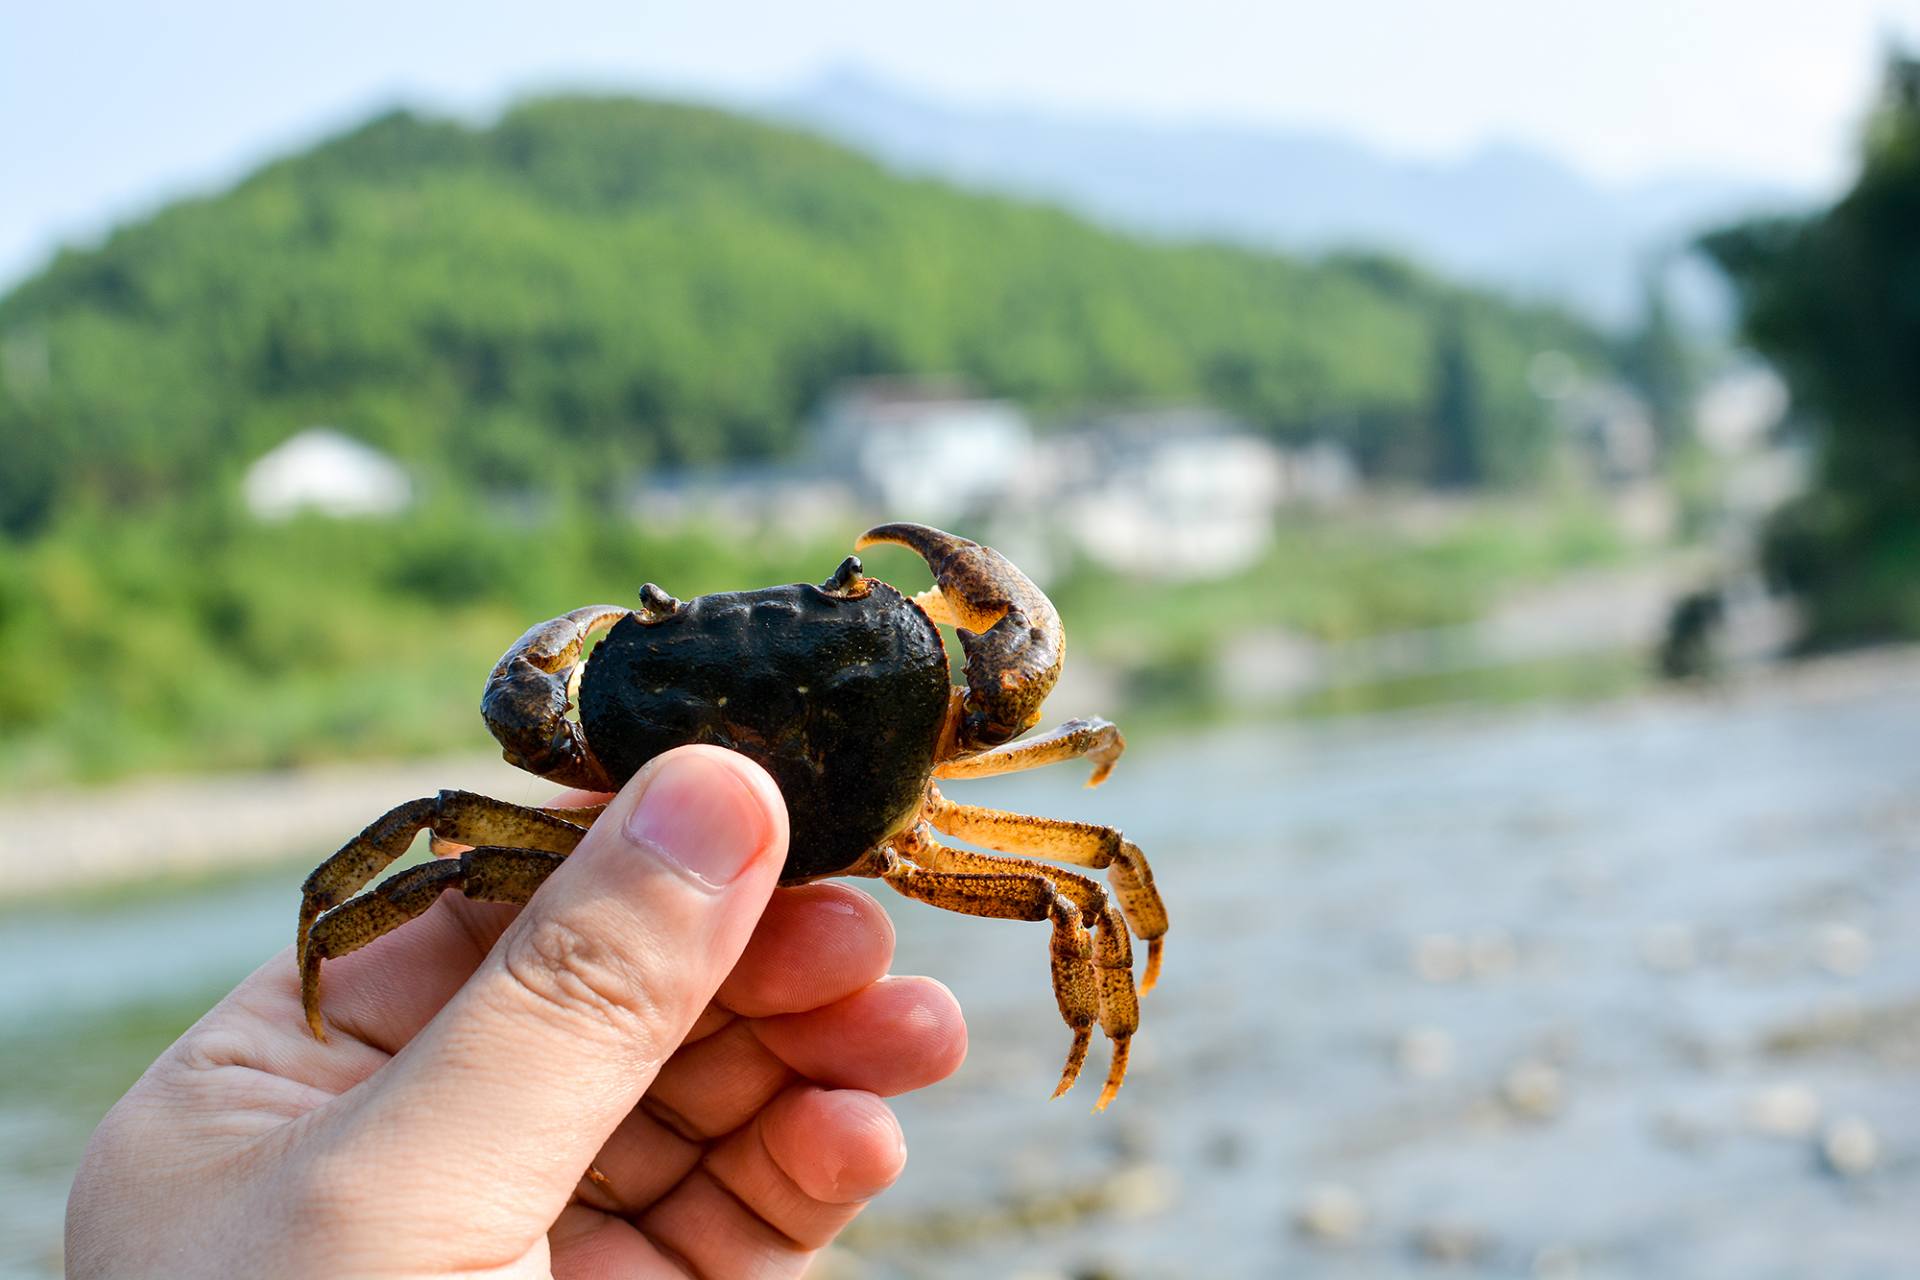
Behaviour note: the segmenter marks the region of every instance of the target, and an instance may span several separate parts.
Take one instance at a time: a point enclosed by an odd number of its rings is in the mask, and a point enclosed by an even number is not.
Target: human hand
[[[745,758],[707,746],[671,751],[634,779],[523,910],[446,895],[425,916],[326,967],[329,1043],[307,1036],[291,951],[273,958],[171,1046],[99,1125],[68,1202],[68,1276],[673,1276],[792,1276],[903,1168],[903,1135],[882,1098],[945,1078],[964,1056],[965,1030],[952,996],[930,979],[883,977],[892,956],[892,926],[872,898],[841,884],[774,891],[787,844],[785,807],[770,778]]]

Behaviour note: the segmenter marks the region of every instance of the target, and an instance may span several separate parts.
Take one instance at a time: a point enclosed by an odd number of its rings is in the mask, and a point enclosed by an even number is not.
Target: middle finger
[[[594,1164],[607,1180],[605,1186],[583,1186],[583,1197],[596,1206],[622,1213],[637,1213],[678,1183],[700,1159],[707,1143],[740,1129],[797,1079],[889,1097],[934,1083],[956,1070],[966,1050],[965,1026],[957,1004],[944,986],[927,978],[889,978],[821,1009],[766,1019],[739,1019],[701,1042],[683,1047],[663,1068],[648,1095],[603,1147]]]

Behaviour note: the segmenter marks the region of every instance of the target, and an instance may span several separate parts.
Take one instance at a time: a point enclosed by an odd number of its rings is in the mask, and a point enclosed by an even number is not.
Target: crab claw
[[[564,718],[575,695],[583,649],[592,636],[606,630],[630,612],[614,605],[586,606],[531,628],[506,652],[489,676],[481,707],[484,720],[501,745],[507,762],[563,785],[596,791],[612,790],[612,784],[577,724]],[[642,592],[643,609],[670,612],[678,603],[650,583]]]
[[[919,553],[933,571],[936,587],[913,597],[935,621],[955,625],[966,660],[965,716],[960,729],[962,749],[984,749],[1010,741],[1033,726],[1040,717],[1042,704],[1060,675],[1065,639],[1056,610],[1037,586],[996,550],[920,524],[894,523],[874,527],[856,539],[856,551],[881,542],[905,546]]]

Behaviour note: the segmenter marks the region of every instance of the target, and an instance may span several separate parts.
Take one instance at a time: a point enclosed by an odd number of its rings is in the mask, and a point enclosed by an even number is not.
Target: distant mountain
[[[1617,324],[1635,313],[1643,265],[1707,227],[1762,209],[1796,208],[1807,198],[1784,186],[1702,175],[1615,186],[1600,186],[1544,153],[1513,145],[1491,145],[1458,162],[1436,163],[1397,158],[1334,134],[1218,125],[1164,125],[1107,117],[944,105],[852,70],[840,70],[757,108],[764,114],[824,132],[903,170],[1056,203],[1123,229],[1162,235],[1222,237],[1261,247],[1317,251],[1356,248],[1402,253],[1443,272],[1533,298],[1572,305],[1602,322]],[[1712,303],[1683,276],[1683,306],[1697,316]]]

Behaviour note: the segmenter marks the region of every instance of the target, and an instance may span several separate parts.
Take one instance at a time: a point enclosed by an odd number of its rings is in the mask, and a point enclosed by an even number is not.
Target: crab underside
[[[1157,979],[1167,917],[1143,853],[1115,828],[955,803],[940,793],[939,780],[982,778],[1084,757],[1094,766],[1089,785],[1102,783],[1125,747],[1117,727],[1101,719],[1076,720],[1024,741],[1060,671],[1064,639],[1055,609],[1023,573],[991,549],[921,525],[891,524],[872,529],[855,544],[895,543],[915,549],[933,568],[935,587],[910,599],[863,573],[851,556],[829,581],[679,601],[648,583],[638,609],[592,605],[529,629],[491,673],[481,710],[509,762],[565,786],[612,792],[655,754],[686,742],[712,742],[744,752],[770,770],[788,801],[793,835],[783,885],[837,875],[877,877],[914,900],[973,916],[1050,922],[1053,992],[1073,1038],[1055,1096],[1077,1080],[1096,1022],[1113,1045],[1109,1073],[1095,1110],[1104,1109],[1122,1083],[1139,1012],[1129,931],[1149,944],[1140,993]],[[327,859],[304,882],[296,947],[307,1024],[321,1040],[320,967],[423,913],[449,888],[481,900],[524,903],[581,839],[601,808],[530,808],[466,792],[446,791],[394,807]],[[400,872],[361,892],[425,831],[445,857]],[[951,688],[938,623],[954,625],[966,658],[967,687]],[[1107,873],[1107,886],[1086,875],[1026,860],[1040,858]],[[994,851],[988,854],[943,844],[936,831]],[[589,639],[609,634],[583,663]]]

